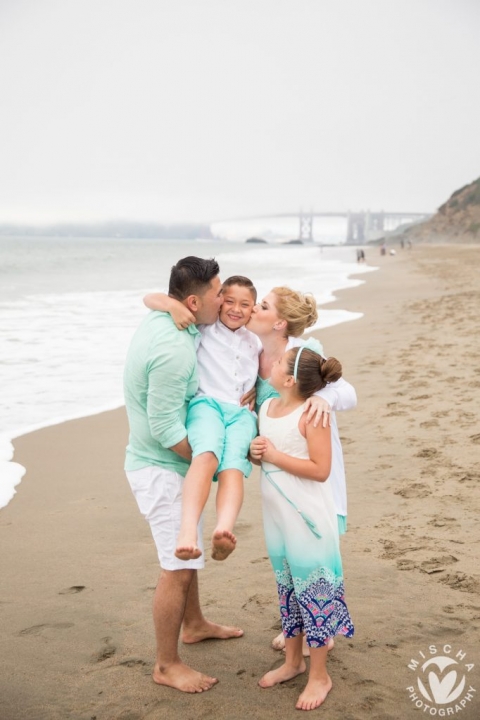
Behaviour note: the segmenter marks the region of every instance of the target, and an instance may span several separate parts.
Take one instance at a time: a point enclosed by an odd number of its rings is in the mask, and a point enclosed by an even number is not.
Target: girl
[[[306,422],[305,401],[315,392],[341,377],[341,364],[333,358],[322,358],[320,344],[311,338],[303,347],[291,349],[272,365],[270,383],[280,396],[266,400],[260,408],[259,419],[260,436],[251,442],[250,452],[252,460],[262,465],[261,487],[266,543],[276,578],[286,651],[285,663],[264,675],[259,682],[261,687],[266,688],[290,679],[306,670],[302,652],[302,632],[310,648],[310,670],[308,682],[296,705],[296,709],[311,710],[322,704],[333,685],[326,669],[327,647],[331,638],[338,634],[353,636],[354,628],[344,600],[343,577],[339,545],[339,533],[335,505],[330,484],[325,482],[330,474],[332,453],[330,427]]]

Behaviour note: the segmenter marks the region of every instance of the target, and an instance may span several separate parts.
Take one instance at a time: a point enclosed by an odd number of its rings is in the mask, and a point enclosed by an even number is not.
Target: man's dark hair
[[[209,259],[205,259],[193,256],[189,256],[180,260],[172,267],[169,284],[168,294],[176,299],[181,301],[190,295],[203,295],[209,288],[212,279],[218,275],[220,271],[219,266],[214,258]]]

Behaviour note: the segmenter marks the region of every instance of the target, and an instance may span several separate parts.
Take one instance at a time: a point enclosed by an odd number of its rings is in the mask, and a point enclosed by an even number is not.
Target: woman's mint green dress
[[[292,638],[304,631],[309,647],[321,647],[337,634],[353,636],[354,628],[345,601],[336,509],[329,481],[319,482],[294,476],[269,463],[262,463],[261,487],[266,545],[276,577],[283,632],[286,638]],[[269,399],[261,407],[259,413],[259,433],[268,438],[278,450],[295,457],[309,459],[307,442],[298,429],[298,424],[304,409],[303,404],[289,415],[278,418],[268,418]]]

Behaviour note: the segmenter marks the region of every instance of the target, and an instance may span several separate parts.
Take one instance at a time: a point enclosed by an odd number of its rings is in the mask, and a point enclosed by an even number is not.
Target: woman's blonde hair
[[[272,291],[276,297],[276,308],[279,318],[287,322],[285,336],[301,337],[305,329],[313,325],[316,321],[318,317],[316,302],[314,296],[310,293],[301,294],[286,287],[282,286],[273,288]]]

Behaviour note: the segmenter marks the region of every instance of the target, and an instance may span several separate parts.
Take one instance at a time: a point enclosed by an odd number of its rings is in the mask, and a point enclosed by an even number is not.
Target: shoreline
[[[0,432],[0,478],[2,484],[0,488],[0,510],[11,502],[17,493],[16,489],[28,473],[28,469],[14,460],[14,446],[13,441],[17,439],[48,427],[53,427],[72,420],[90,417],[123,407],[123,398],[105,404],[86,413],[85,411],[75,412],[69,415],[53,418],[22,428],[18,428],[11,431]],[[325,327],[331,327],[336,324],[356,321],[362,314],[352,313],[342,308],[334,308],[333,312],[337,311],[343,313],[343,318],[334,320],[332,325],[329,321]],[[334,304],[335,300],[329,299],[317,307],[322,308],[326,305]],[[323,328],[313,327],[306,334],[321,332]],[[375,266],[368,270],[364,267],[360,274],[367,274],[376,270]],[[342,286],[338,289],[332,290],[332,294],[349,288]],[[346,274],[344,279],[349,280],[354,274]],[[358,279],[358,283],[361,284],[366,281]],[[325,313],[329,312],[331,308],[325,308]]]
[[[441,656],[448,645],[475,666],[471,672],[458,667],[475,691],[455,715],[465,720],[475,720],[480,710],[480,570],[477,557],[479,538],[480,429],[477,408],[480,397],[480,341],[477,330],[480,293],[477,276],[480,247],[427,246],[375,259],[379,269],[363,284],[338,293],[336,302],[364,314],[362,318],[315,332],[326,348],[343,362],[345,377],[357,388],[358,410],[337,415],[345,457],[349,507],[349,531],[341,538],[347,602],[357,630],[352,640],[339,639],[328,661],[334,687],[321,711],[333,720],[414,720],[422,715],[406,689],[417,686],[418,672],[408,667],[433,645]],[[1,662],[5,684],[0,700],[0,715],[8,720],[169,720],[177,716],[227,720],[297,718],[294,703],[306,679],[301,676],[269,691],[258,688],[257,679],[282,659],[269,645],[278,628],[278,613],[274,580],[264,547],[257,468],[246,483],[246,498],[237,526],[238,548],[224,564],[208,560],[201,577],[202,605],[213,620],[243,626],[244,639],[180,647],[182,659],[221,679],[218,687],[195,697],[153,685],[151,678],[154,645],[150,603],[159,569],[148,527],[138,512],[122,471],[127,425],[123,408],[45,428],[15,440],[15,456],[29,467],[29,481],[0,515],[3,589],[0,598],[5,630]],[[213,526],[213,497],[209,501],[205,520],[207,537]]]

